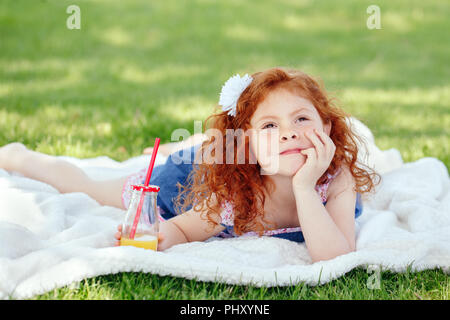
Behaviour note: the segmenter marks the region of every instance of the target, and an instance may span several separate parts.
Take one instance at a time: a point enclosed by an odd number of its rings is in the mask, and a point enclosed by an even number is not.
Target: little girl
[[[355,220],[362,212],[361,193],[370,192],[378,175],[357,162],[357,138],[346,121],[347,115],[333,104],[316,81],[303,72],[281,68],[273,68],[247,76],[233,76],[223,86],[219,103],[222,109],[205,120],[213,120],[211,128],[215,135],[204,135],[195,139],[196,144],[184,150],[195,165],[181,161],[177,152],[170,154],[165,164],[155,167],[150,184],[161,186],[157,201],[161,217],[159,251],[177,244],[193,241],[204,241],[214,236],[229,237],[256,235],[272,236],[305,243],[313,262],[330,259],[355,250]],[[100,203],[126,209],[129,203],[130,185],[142,183],[145,178],[146,167],[130,176],[111,181],[95,181],[90,179],[78,168],[62,160],[29,150],[20,144],[10,144],[0,149],[0,167],[20,172],[26,176],[51,184],[61,192],[85,192]],[[120,225],[115,238],[121,239]],[[243,136],[235,133],[244,132]]]

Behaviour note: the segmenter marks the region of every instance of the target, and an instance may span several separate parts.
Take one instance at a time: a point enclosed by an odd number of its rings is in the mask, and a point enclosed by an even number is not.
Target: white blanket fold
[[[157,252],[131,247],[114,247],[114,233],[125,212],[117,208],[102,206],[83,193],[61,194],[51,186],[0,169],[0,299],[23,299],[94,276],[129,271],[142,272],[233,284],[252,284],[258,286],[285,286],[303,282],[312,285],[329,282],[357,267],[380,266],[385,270],[401,272],[409,268],[416,271],[439,268],[449,273],[450,263],[450,185],[447,169],[441,161],[433,158],[424,158],[414,162],[403,164],[398,150],[379,151],[369,130],[359,122],[355,121],[358,131],[365,136],[368,146],[366,162],[383,174],[383,181],[372,196],[364,198],[364,212],[358,219],[357,251],[331,260],[312,264],[305,245],[282,239],[269,237],[255,238],[212,239],[206,242],[196,242],[177,245],[164,252]],[[148,165],[149,156],[140,156],[121,163],[103,157],[88,159],[63,158],[77,165],[93,178],[108,179],[129,174]],[[157,164],[165,161],[165,157],[157,156]]]

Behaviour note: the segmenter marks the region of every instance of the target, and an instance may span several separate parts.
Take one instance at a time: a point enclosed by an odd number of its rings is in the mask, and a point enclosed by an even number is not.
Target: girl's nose
[[[282,133],[280,137],[281,142],[282,141],[286,141],[290,139],[296,139],[298,138],[298,134],[293,131],[288,131],[283,133]]]

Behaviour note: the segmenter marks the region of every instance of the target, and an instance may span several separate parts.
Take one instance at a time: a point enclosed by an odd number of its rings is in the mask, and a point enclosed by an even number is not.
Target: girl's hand
[[[122,224],[119,224],[117,228],[118,232],[116,232],[114,236],[118,241],[115,242],[115,246],[120,246],[120,241],[122,233]],[[162,234],[163,233],[158,233],[158,242],[162,241],[164,238]]]
[[[119,224],[117,228],[118,232],[116,232],[114,236],[118,241],[115,242],[115,246],[120,246],[120,241],[122,233],[122,224]]]
[[[300,152],[307,156],[306,162],[304,164],[295,174],[292,181],[293,185],[294,193],[314,189],[318,180],[328,168],[334,156],[336,147],[330,137],[324,132],[318,132],[315,128],[313,132],[307,131],[304,135],[313,143],[314,147],[303,150]]]

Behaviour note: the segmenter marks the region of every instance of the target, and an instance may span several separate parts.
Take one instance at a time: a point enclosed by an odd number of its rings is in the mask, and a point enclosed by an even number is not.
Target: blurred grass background
[[[222,84],[234,73],[251,73],[274,66],[286,66],[300,69],[322,80],[329,92],[337,98],[345,110],[365,123],[373,132],[380,149],[398,148],[406,162],[425,157],[437,157],[450,169],[450,134],[449,3],[444,1],[329,1],[294,0],[260,1],[169,0],[161,1],[129,0],[68,1],[64,0],[1,0],[0,5],[0,145],[17,140],[40,152],[84,158],[105,155],[120,161],[141,154],[144,147],[151,146],[156,136],[161,137],[162,143],[170,141],[171,132],[177,128],[186,128],[193,134],[194,120],[203,120],[214,110]],[[81,8],[81,30],[71,30],[66,27],[66,8],[74,3]],[[381,29],[369,30],[365,24],[369,16],[365,9],[374,3],[381,8]],[[437,298],[448,297],[448,278],[444,276],[444,285],[426,272],[419,274],[441,289],[426,289],[421,295],[438,290]],[[188,280],[150,276],[161,281],[160,286],[167,281],[179,287]],[[365,281],[366,272],[355,272],[349,278]],[[324,292],[335,292],[331,283],[323,287]],[[117,287],[124,286],[121,276],[116,276]],[[273,297],[296,298],[288,293]],[[246,293],[241,293],[230,297],[247,298]],[[395,299],[395,292],[381,297]],[[223,292],[234,287],[223,285]],[[337,292],[334,298],[343,298]]]

